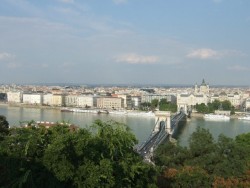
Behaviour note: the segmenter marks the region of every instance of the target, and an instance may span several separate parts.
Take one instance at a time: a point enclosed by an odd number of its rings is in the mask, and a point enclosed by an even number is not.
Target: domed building
[[[205,81],[204,79],[203,79],[201,84],[199,88],[198,87],[197,83],[195,86],[195,90],[194,93],[197,94],[202,94],[209,95],[209,86]]]
[[[187,113],[188,109],[192,109],[196,104],[200,104],[204,103],[206,106],[209,101],[209,85],[207,84],[206,83],[204,79],[203,80],[200,86],[198,88],[198,86],[196,83],[194,92],[191,93],[177,94],[177,106],[178,110],[183,109],[184,109]]]

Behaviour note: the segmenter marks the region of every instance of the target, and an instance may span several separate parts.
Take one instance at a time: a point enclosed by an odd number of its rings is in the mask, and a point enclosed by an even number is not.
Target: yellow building
[[[65,102],[65,96],[63,95],[57,94],[53,94],[51,100],[51,105],[54,106],[64,106]]]

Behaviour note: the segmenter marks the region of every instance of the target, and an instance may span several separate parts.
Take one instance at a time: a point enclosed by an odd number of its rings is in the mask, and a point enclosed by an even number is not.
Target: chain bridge
[[[156,111],[155,114],[155,126],[152,132],[147,140],[142,144],[137,147],[137,152],[147,160],[150,160],[153,154],[153,152],[162,142],[168,140],[166,139],[171,139],[172,135],[173,135],[177,132],[178,126],[179,125],[181,121],[185,121],[187,116],[185,112],[184,111],[180,111],[180,112],[171,117],[171,113],[168,111]]]

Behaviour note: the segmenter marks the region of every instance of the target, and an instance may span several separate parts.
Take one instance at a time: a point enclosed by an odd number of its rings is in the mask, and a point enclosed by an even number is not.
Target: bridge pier
[[[155,125],[154,132],[158,132],[160,130],[160,126],[163,121],[165,124],[165,131],[170,134],[171,134],[171,120],[170,115],[171,117],[171,112],[169,111],[156,111],[155,114]]]

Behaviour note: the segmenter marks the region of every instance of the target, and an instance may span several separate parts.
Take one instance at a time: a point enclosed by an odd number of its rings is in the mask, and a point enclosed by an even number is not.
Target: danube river
[[[141,142],[145,141],[151,132],[154,126],[154,117],[141,117],[122,115],[99,114],[87,113],[83,113],[61,112],[60,110],[56,109],[31,108],[15,107],[4,105],[0,105],[0,115],[6,116],[7,120],[11,126],[19,126],[21,121],[28,121],[32,120],[39,121],[47,121],[54,122],[63,120],[77,125],[80,127],[87,127],[91,125],[95,120],[99,119],[105,121],[112,120],[127,124],[135,135],[137,139]],[[233,138],[238,135],[244,133],[250,132],[250,121],[245,121],[236,119],[232,119],[229,121],[204,121],[203,118],[191,118],[183,125],[179,131],[177,138],[181,145],[186,146],[188,142],[188,139],[198,126],[208,129],[216,139],[220,133]]]

